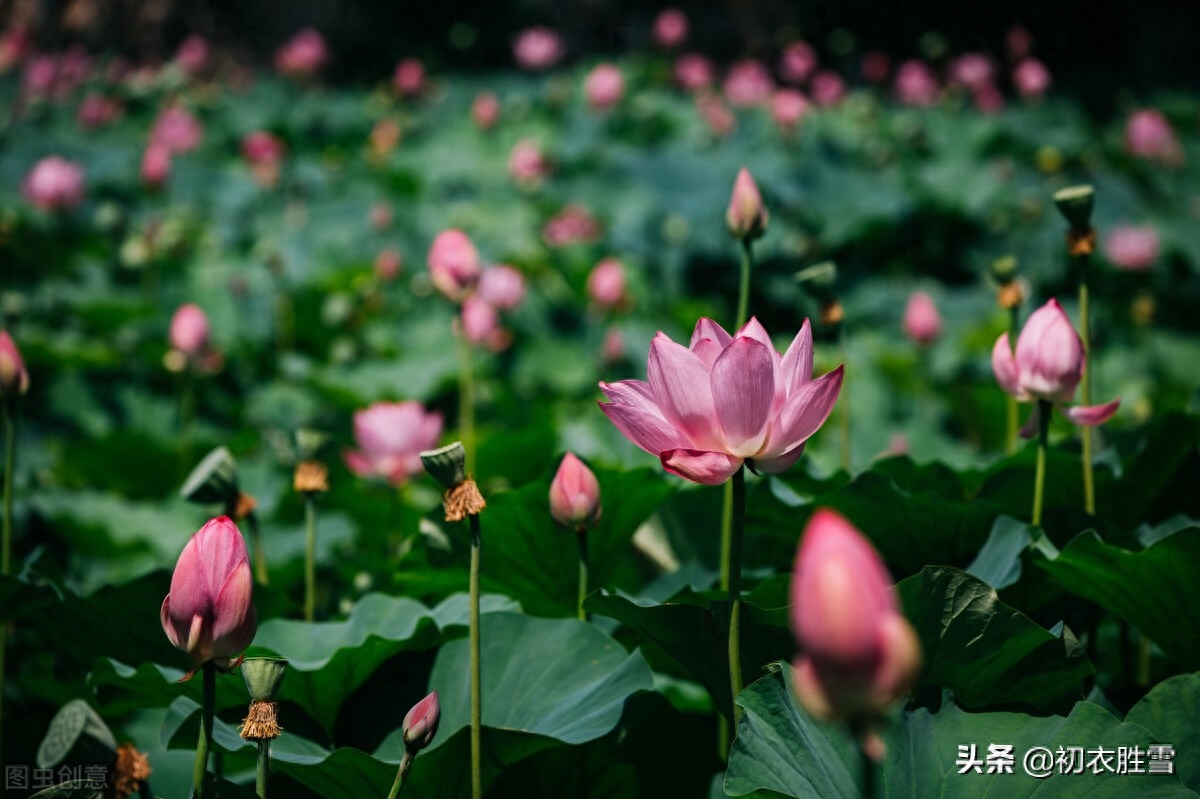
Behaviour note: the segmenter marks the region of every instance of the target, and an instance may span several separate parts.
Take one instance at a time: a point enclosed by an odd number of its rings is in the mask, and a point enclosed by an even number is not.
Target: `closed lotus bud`
[[[399,95],[406,97],[413,97],[422,93],[426,85],[426,73],[424,65],[420,60],[413,58],[402,59],[398,64],[393,75],[393,85]]]
[[[1123,225],[1113,229],[1106,238],[1104,248],[1106,256],[1118,268],[1129,271],[1144,271],[1150,269],[1158,258],[1160,253],[1160,244],[1156,229],[1151,226],[1141,226]]]
[[[440,721],[440,706],[437,692],[433,691],[421,700],[408,711],[402,723],[403,739],[407,751],[413,755],[425,748],[432,742],[437,732]]]
[[[84,171],[81,166],[58,156],[49,156],[38,161],[26,177],[22,185],[22,194],[29,203],[42,210],[55,211],[70,209],[82,203],[84,196]]]
[[[941,318],[936,306],[930,296],[924,292],[914,292],[910,297],[904,314],[903,325],[906,335],[914,342],[920,345],[927,345],[933,343],[939,336],[941,329]]]
[[[161,145],[152,143],[146,149],[141,164],[141,177],[143,184],[149,188],[159,188],[165,183],[169,176],[171,167],[171,153],[167,148]]]
[[[247,551],[242,535],[232,520],[223,516],[211,520],[191,537],[180,556],[173,573],[170,590],[161,607],[161,625],[171,644],[187,653],[194,668],[212,660],[224,669],[235,664],[230,658],[244,651],[250,644],[256,632],[256,614],[252,599],[253,584]]]
[[[8,399],[27,392],[29,385],[29,378],[21,355],[14,342],[6,331],[0,331],[0,399]]]
[[[209,323],[203,310],[189,302],[178,309],[171,320],[169,338],[172,347],[190,357],[199,356],[207,346],[210,333]]]
[[[477,250],[469,238],[462,230],[450,229],[439,233],[431,246],[428,256],[428,266],[431,282],[444,295],[455,302],[462,301],[475,286],[481,274],[481,263]]]
[[[626,279],[624,265],[617,258],[605,258],[594,267],[587,280],[586,288],[589,296],[594,303],[601,308],[610,309],[617,308],[625,302],[626,296]]]
[[[1048,70],[1042,62],[1034,58],[1025,58],[1013,69],[1013,83],[1022,97],[1029,99],[1036,99],[1042,97],[1051,85],[1051,76]]]
[[[755,181],[746,169],[742,168],[737,175],[726,215],[726,220],[730,233],[736,238],[746,240],[760,237],[764,234],[768,221],[768,214]]]
[[[520,271],[510,265],[498,264],[487,268],[481,273],[476,295],[498,310],[511,310],[520,305],[525,293],[525,281]]]
[[[672,49],[679,46],[686,40],[688,33],[688,21],[684,12],[677,8],[666,8],[655,19],[653,27],[653,36],[656,44],[665,49]]]
[[[1081,339],[1063,310],[1056,300],[1052,299],[1032,313],[1023,326],[1016,345],[1015,361],[1020,390],[1032,397],[1055,402],[1067,402],[1073,397],[1085,367],[1085,355]]]
[[[496,309],[484,299],[476,295],[468,298],[462,305],[461,326],[462,332],[468,342],[478,345],[487,345],[491,342],[493,337],[500,328],[498,315]]]
[[[551,483],[549,493],[549,504],[552,517],[559,523],[569,528],[579,530],[594,525],[601,515],[600,489],[598,481],[592,471],[572,453],[568,452],[563,458]]]
[[[606,63],[597,66],[589,73],[585,80],[584,87],[585,96],[590,106],[599,110],[607,109],[617,104],[624,92],[624,79],[619,69],[614,65]]]
[[[484,91],[477,95],[472,104],[471,111],[472,119],[479,129],[486,130],[492,128],[499,119],[501,109],[499,100],[495,93],[488,91]]]

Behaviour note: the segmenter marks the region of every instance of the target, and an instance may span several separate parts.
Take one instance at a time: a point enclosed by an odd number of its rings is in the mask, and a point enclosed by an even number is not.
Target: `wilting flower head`
[[[329,54],[325,41],[321,33],[311,27],[300,31],[278,49],[275,55],[275,67],[281,74],[291,77],[308,77],[319,71],[328,60]]]
[[[772,116],[777,125],[785,132],[793,130],[801,121],[807,112],[809,105],[807,98],[798,90],[785,88],[774,93],[771,104]]]
[[[751,239],[761,237],[765,232],[769,217],[758,188],[749,171],[742,167],[737,174],[726,214],[726,220],[729,231],[736,239]]]
[[[520,271],[504,263],[490,266],[483,270],[475,294],[498,310],[511,310],[519,306],[525,295],[525,281]]]
[[[1115,413],[1120,403],[1119,399],[1102,405],[1061,407],[1072,400],[1085,368],[1085,355],[1081,339],[1056,299],[1051,299],[1027,318],[1018,338],[1015,356],[1010,346],[1008,333],[1002,334],[993,348],[992,365],[998,383],[1005,392],[1022,402],[1045,401],[1058,405],[1068,419],[1077,425],[1094,426],[1108,421]],[[1036,428],[1036,412],[1023,432],[1031,436]]]
[[[191,34],[181,43],[175,55],[175,60],[185,72],[194,75],[203,71],[209,63],[210,49],[209,44],[206,38],[199,34]]]
[[[736,106],[764,105],[768,102],[775,87],[769,71],[760,61],[748,59],[732,64],[723,83],[724,93],[730,103]]]
[[[194,669],[213,659],[222,669],[237,664],[229,658],[244,651],[250,644],[256,632],[256,614],[252,599],[252,580],[246,546],[239,530],[232,520],[223,516],[208,521],[185,545],[174,570],[169,593],[161,607],[161,622],[164,632],[173,645],[187,653]]]
[[[180,105],[172,105],[162,110],[156,119],[150,133],[150,143],[166,147],[172,154],[189,152],[199,146],[203,133],[201,125],[187,109]]]
[[[145,186],[152,188],[159,188],[164,184],[170,175],[171,163],[171,153],[167,148],[161,145],[152,143],[146,149],[142,157],[140,172],[142,181]]]
[[[694,91],[712,86],[715,76],[715,70],[711,61],[704,56],[696,53],[689,53],[681,56],[676,60],[674,68],[674,76],[677,83],[684,89],[688,91]]]
[[[508,163],[508,169],[511,177],[518,183],[529,185],[537,184],[550,172],[549,164],[540,146],[536,140],[531,138],[525,138],[518,141],[510,152]]]
[[[424,65],[420,60],[413,58],[405,58],[398,63],[393,74],[393,86],[399,95],[406,97],[412,97],[420,94],[424,91],[426,83],[426,73]]]
[[[208,345],[210,331],[209,322],[203,310],[192,302],[179,307],[173,316],[170,325],[169,339],[172,347],[190,357],[199,356]]]
[[[663,10],[655,19],[653,27],[653,35],[655,43],[665,49],[672,49],[678,47],[686,40],[688,33],[688,21],[684,12],[677,8],[672,7]]]
[[[589,296],[596,305],[602,308],[611,309],[618,307],[626,301],[626,276],[623,264],[617,258],[605,258],[594,267],[587,280],[587,291]]]
[[[396,403],[378,402],[354,414],[354,434],[359,450],[344,450],[343,457],[349,469],[359,476],[383,478],[395,486],[405,483],[409,477],[420,472],[422,468],[419,452],[435,447],[442,431],[443,417],[437,412],[428,413],[416,400]]]
[[[795,84],[800,84],[807,80],[817,68],[818,60],[815,50],[805,41],[793,41],[784,48],[779,61],[779,73],[785,81]]]
[[[816,73],[811,80],[810,89],[810,96],[817,105],[824,108],[830,107],[840,104],[846,93],[846,85],[843,79],[835,72],[831,70],[823,70]]]
[[[584,85],[584,91],[588,104],[595,109],[603,110],[610,108],[618,103],[624,91],[624,79],[619,68],[612,64],[602,63],[593,68],[586,77]]]
[[[431,743],[437,732],[440,721],[440,706],[437,692],[433,691],[410,709],[404,718],[402,724],[402,731],[403,741],[408,752],[413,755],[425,748]]]
[[[1160,249],[1158,234],[1152,226],[1140,226],[1124,225],[1112,229],[1105,239],[1105,254],[1112,263],[1119,268],[1130,271],[1143,271],[1149,269],[1159,257]]]
[[[819,509],[812,515],[798,547],[791,582],[791,621],[800,651],[794,663],[794,683],[797,696],[810,714],[823,720],[842,719],[859,726],[868,725],[883,715],[887,708],[911,689],[918,675],[921,658],[920,644],[911,626],[901,613],[887,570],[871,544],[843,517],[830,509]],[[882,755],[882,745],[872,733],[868,733],[868,751],[873,757]]]
[[[776,351],[765,329],[753,318],[732,337],[712,319],[702,318],[696,325],[689,347],[684,347],[660,332],[651,343],[646,381],[627,380],[599,385],[610,402],[599,406],[620,431],[636,445],[659,458],[666,470],[697,483],[713,486],[724,482],[746,462],[755,471],[779,473],[793,465],[803,452],[805,441],[821,427],[835,404],[842,382],[843,366],[813,381],[812,377],[813,349],[811,330],[807,320],[782,356]]]
[[[1178,139],[1174,131],[1162,113],[1154,109],[1140,109],[1132,114],[1127,121],[1125,133],[1126,146],[1130,153],[1138,157],[1159,161],[1167,165],[1175,166],[1183,163],[1183,153]]]
[[[84,172],[81,166],[58,156],[49,156],[38,161],[26,177],[22,186],[22,194],[29,203],[42,210],[50,211],[70,209],[80,204],[84,197]]]
[[[549,501],[551,516],[559,523],[572,529],[584,529],[596,523],[602,513],[599,484],[593,472],[571,452],[567,452],[560,463],[549,489]]]
[[[903,104],[915,106],[931,106],[937,102],[939,94],[939,85],[932,71],[924,62],[914,59],[903,62],[897,70],[893,87],[897,100]]]
[[[514,41],[513,46],[514,57],[519,67],[529,71],[542,71],[554,66],[565,55],[565,46],[561,36],[555,31],[546,27],[532,27],[521,32]]]
[[[494,126],[499,119],[501,108],[499,99],[493,92],[486,91],[478,93],[472,104],[471,111],[472,120],[480,129],[487,130]]]
[[[438,234],[431,246],[428,256],[428,268],[432,283],[443,295],[456,302],[462,301],[474,288],[480,276],[481,262],[477,250],[469,238],[463,231],[456,229],[449,229]]]
[[[933,343],[939,336],[941,329],[941,319],[937,308],[932,299],[927,293],[918,291],[911,295],[907,304],[903,321],[904,332],[914,342],[920,345],[927,345]]]
[[[1030,99],[1039,98],[1045,94],[1051,83],[1051,77],[1048,70],[1042,62],[1034,58],[1025,58],[1013,69],[1013,82],[1019,94],[1023,97]]]
[[[27,392],[29,385],[29,377],[20,352],[7,332],[0,329],[0,400],[8,400],[16,396]]]

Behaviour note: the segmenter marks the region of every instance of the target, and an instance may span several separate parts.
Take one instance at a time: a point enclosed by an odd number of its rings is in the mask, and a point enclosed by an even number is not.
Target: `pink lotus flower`
[[[403,264],[402,257],[397,250],[390,248],[385,248],[378,253],[374,263],[374,271],[379,280],[390,281],[396,278],[402,270]]]
[[[769,101],[774,90],[774,82],[767,68],[759,61],[748,59],[731,65],[723,84],[723,91],[730,103],[736,106],[745,106],[764,105]]]
[[[755,181],[746,169],[742,167],[737,174],[726,214],[727,228],[736,239],[753,239],[763,235],[769,220],[769,215]]]
[[[206,38],[199,34],[191,34],[182,42],[176,52],[174,60],[185,72],[191,75],[196,75],[204,71],[209,64],[210,56],[210,47]]]
[[[1178,166],[1183,164],[1183,152],[1176,134],[1162,113],[1154,109],[1140,109],[1132,114],[1127,121],[1125,132],[1126,147],[1134,156],[1157,161],[1169,166]]]
[[[686,91],[697,91],[711,86],[715,79],[715,69],[711,61],[703,55],[692,53],[681,55],[676,61],[674,68],[674,76],[677,83]]]
[[[1026,58],[1016,65],[1013,72],[1013,82],[1019,94],[1028,99],[1037,99],[1043,96],[1051,84],[1051,77],[1048,70],[1042,62],[1034,58]]]
[[[440,719],[440,705],[437,692],[433,691],[410,709],[404,718],[402,724],[402,737],[407,752],[412,755],[427,747],[433,740],[438,730]]]
[[[1085,356],[1081,339],[1057,301],[1052,299],[1028,317],[1018,338],[1015,357],[1010,346],[1008,332],[1002,334],[992,350],[992,367],[1000,387],[1020,402],[1046,401],[1060,407],[1065,416],[1076,425],[1095,426],[1107,422],[1115,413],[1120,403],[1119,399],[1101,405],[1062,407],[1072,400],[1085,368]],[[1027,437],[1031,437],[1037,429],[1037,407],[1022,432]]]
[[[477,288],[477,295],[498,310],[512,310],[519,306],[525,295],[525,283],[523,275],[514,267],[504,264],[496,264],[483,270]]]
[[[623,264],[617,258],[605,258],[596,265],[588,276],[586,287],[589,296],[594,303],[601,308],[611,310],[619,307],[625,303],[627,290],[625,270]]]
[[[844,99],[846,92],[846,86],[844,80],[835,72],[828,70],[823,70],[816,73],[811,80],[810,89],[810,96],[819,107],[826,108],[836,106]]]
[[[920,669],[921,651],[916,634],[901,612],[888,572],[872,545],[843,517],[830,509],[819,509],[810,517],[796,555],[791,584],[791,623],[801,651],[794,662],[794,689],[803,706],[814,717],[825,720],[843,719],[854,725],[868,727],[914,686]],[[874,760],[883,756],[882,742],[869,730],[863,743]]]
[[[1150,226],[1140,226],[1124,225],[1115,228],[1106,236],[1104,249],[1107,257],[1116,267],[1129,271],[1144,271],[1150,269],[1160,256],[1160,242],[1156,230]]]
[[[254,131],[244,136],[241,143],[242,154],[250,166],[252,174],[259,185],[266,187],[274,186],[278,181],[286,147],[281,139],[269,131]]]
[[[196,149],[201,142],[203,133],[201,125],[187,109],[179,105],[173,105],[161,110],[150,132],[150,143],[161,145],[173,154],[185,153]]]
[[[211,520],[192,536],[184,548],[175,567],[169,593],[162,603],[160,617],[163,630],[172,644],[187,653],[194,670],[211,660],[224,670],[235,666],[241,659],[229,660],[249,647],[256,632],[256,612],[252,600],[253,585],[246,546],[238,527],[226,516]]]
[[[171,168],[171,153],[167,148],[159,144],[151,143],[145,151],[141,163],[140,174],[143,185],[147,187],[156,189],[162,187],[169,177]]]
[[[478,94],[474,100],[471,109],[471,118],[480,129],[485,130],[492,128],[499,120],[501,109],[500,101],[494,93],[489,91],[485,91]]]
[[[169,339],[171,346],[185,355],[193,358],[199,356],[208,346],[210,331],[209,322],[203,310],[195,304],[188,303],[179,307],[173,316],[170,324]]]
[[[22,93],[25,98],[32,100],[48,99],[54,91],[58,73],[58,61],[53,55],[37,55],[26,61],[22,74]]]
[[[22,25],[13,25],[0,34],[0,74],[5,74],[16,64],[20,63],[26,56],[29,50],[29,37],[28,32]]]
[[[714,135],[718,137],[724,137],[730,134],[736,127],[736,118],[729,107],[715,95],[705,93],[697,96],[696,101],[697,111]]]
[[[783,89],[778,91],[773,95],[771,104],[772,116],[776,124],[785,132],[790,132],[796,128],[808,111],[809,105],[807,98],[799,91],[794,89]]]
[[[776,351],[765,329],[753,318],[732,337],[711,319],[703,318],[696,325],[689,348],[681,346],[660,332],[651,343],[647,369],[648,381],[627,380],[599,385],[610,402],[599,406],[625,437],[642,449],[658,457],[667,471],[703,485],[722,484],[745,463],[753,470],[778,474],[793,465],[802,454],[806,440],[821,427],[835,404],[842,382],[843,366],[816,380],[811,379],[813,352],[811,331],[807,320],[782,356]]]
[[[818,66],[818,60],[815,50],[807,43],[803,41],[793,41],[786,46],[781,55],[779,65],[779,72],[784,81],[794,84],[801,84],[809,78]]]
[[[424,65],[420,60],[413,58],[402,59],[397,65],[393,75],[393,86],[398,94],[404,97],[414,97],[422,93],[426,86],[426,73]]]
[[[84,97],[78,109],[76,118],[80,126],[88,130],[95,130],[108,125],[120,117],[123,109],[119,102],[103,94],[91,93]]]
[[[518,141],[510,152],[508,163],[509,175],[518,183],[529,185],[535,185],[548,175],[550,170],[549,164],[537,140],[526,138]]]
[[[940,90],[937,80],[932,71],[925,63],[917,60],[907,60],[901,64],[897,71],[893,85],[893,90],[898,101],[906,105],[925,107],[932,106],[938,101]]]
[[[20,353],[7,331],[0,330],[0,400],[7,400],[20,394],[25,394],[29,387],[29,376]]]
[[[662,10],[655,19],[653,26],[653,38],[657,45],[665,49],[673,49],[681,45],[687,38],[689,27],[687,18],[683,11],[673,7]]]
[[[466,340],[474,345],[487,347],[494,352],[500,352],[507,348],[511,342],[511,335],[501,327],[497,309],[479,295],[472,295],[462,303],[460,319],[456,321],[458,329]]]
[[[950,79],[953,84],[969,89],[975,90],[992,81],[993,75],[993,69],[992,64],[988,57],[981,53],[973,52],[960,55],[951,62],[950,69]]]
[[[993,83],[989,82],[976,88],[973,92],[973,97],[976,108],[986,114],[994,114],[1002,110],[1005,104],[1004,98]]]
[[[593,472],[571,452],[567,452],[560,463],[549,489],[550,515],[560,524],[574,530],[582,530],[593,525],[599,520],[602,510],[599,484]]]
[[[605,363],[614,363],[622,359],[625,351],[624,344],[624,340],[620,330],[615,327],[610,327],[606,331],[602,346],[602,357]]]
[[[931,298],[927,293],[918,291],[913,293],[908,300],[903,320],[903,327],[906,334],[913,342],[919,345],[928,345],[936,341],[941,331],[941,318],[936,306]]]
[[[565,54],[565,45],[561,36],[555,31],[546,27],[532,27],[521,32],[514,41],[513,46],[514,57],[519,67],[528,71],[543,71],[550,68],[559,62]]]
[[[874,84],[880,84],[886,81],[891,69],[890,59],[887,54],[881,51],[875,50],[864,54],[860,63],[860,71],[864,80]]]
[[[624,79],[620,70],[614,65],[607,63],[603,63],[598,65],[590,71],[585,80],[584,91],[588,103],[593,109],[603,110],[608,109],[616,105],[622,97],[624,90]]]
[[[474,288],[479,279],[482,267],[477,250],[469,238],[462,230],[451,229],[439,233],[431,246],[428,256],[428,267],[431,281],[435,288],[452,301],[461,302]]]
[[[275,64],[277,71],[288,77],[307,78],[321,70],[330,56],[323,35],[313,28],[305,28],[296,34],[286,43],[278,49],[275,55]]]
[[[58,156],[49,156],[38,161],[26,177],[22,185],[22,194],[30,204],[44,211],[54,211],[70,209],[81,204],[84,198],[84,173],[82,167]]]
[[[359,449],[343,451],[344,461],[351,471],[362,477],[380,477],[395,487],[404,484],[410,476],[420,473],[423,468],[418,453],[435,447],[442,431],[443,420],[439,413],[428,412],[415,400],[396,403],[379,402],[354,413],[354,435]]]
[[[598,221],[584,205],[572,204],[564,208],[543,226],[542,239],[550,247],[562,247],[593,242],[600,237],[601,231]]]

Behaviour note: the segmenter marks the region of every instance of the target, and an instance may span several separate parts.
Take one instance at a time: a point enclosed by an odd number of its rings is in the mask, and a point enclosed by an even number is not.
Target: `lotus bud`
[[[141,178],[144,185],[149,188],[160,188],[167,180],[170,174],[171,166],[171,151],[161,144],[152,143],[145,150],[141,164]]]
[[[421,700],[408,711],[402,723],[403,739],[406,750],[409,754],[413,755],[430,745],[436,735],[440,721],[440,706],[437,692],[433,691]]]
[[[0,399],[7,400],[27,392],[29,387],[29,377],[20,352],[7,332],[0,330]]]
[[[735,238],[746,240],[761,237],[765,232],[768,221],[768,212],[764,206],[760,192],[748,170],[742,168],[737,175],[726,215],[727,224],[730,232]]]
[[[595,266],[588,277],[586,286],[589,297],[597,306],[607,309],[613,309],[622,305],[626,299],[626,276],[623,264],[617,258],[605,258]]]
[[[483,270],[477,288],[477,296],[495,308],[501,310],[511,310],[520,305],[525,293],[525,283],[523,275],[514,267],[504,264],[497,264]]]
[[[473,290],[480,277],[481,265],[478,253],[468,236],[462,230],[450,229],[439,233],[432,244],[428,256],[428,266],[431,282],[444,295],[453,301],[460,302]]]
[[[472,104],[471,111],[472,121],[482,130],[487,130],[493,127],[499,119],[501,108],[499,99],[493,92],[485,91],[477,95]]]
[[[665,49],[674,49],[680,45],[686,40],[688,33],[688,21],[684,12],[677,8],[666,8],[655,19],[653,26],[653,36],[656,44]]]
[[[932,344],[938,337],[941,331],[941,318],[936,306],[930,296],[924,292],[914,292],[910,297],[904,314],[903,325],[906,335],[915,343],[922,346]]]
[[[624,79],[619,69],[611,64],[605,63],[597,66],[590,71],[585,80],[584,91],[587,101],[592,108],[602,110],[610,108],[618,103],[624,91]]]
[[[550,486],[549,499],[551,515],[559,523],[571,529],[582,530],[595,524],[601,515],[600,488],[594,473],[572,453],[568,452],[563,458]]]
[[[207,346],[210,333],[209,322],[203,310],[194,304],[190,303],[180,306],[171,319],[169,338],[172,347],[190,357],[198,357]]]

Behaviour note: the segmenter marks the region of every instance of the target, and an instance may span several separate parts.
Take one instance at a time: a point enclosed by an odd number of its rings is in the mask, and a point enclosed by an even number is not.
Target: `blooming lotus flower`
[[[555,65],[565,55],[565,47],[562,37],[554,30],[544,27],[534,27],[522,31],[513,42],[514,57],[519,67],[529,71],[543,71]]]
[[[1060,407],[1066,417],[1076,425],[1095,426],[1107,422],[1115,413],[1120,403],[1119,399],[1101,405],[1061,407],[1072,400],[1085,368],[1085,356],[1081,339],[1056,299],[1051,299],[1027,319],[1019,335],[1014,356],[1007,333],[1002,334],[993,348],[992,359],[993,370],[1001,388],[1020,402],[1046,401]],[[1036,430],[1037,414],[1036,409],[1022,433],[1028,438]]]
[[[149,188],[160,188],[167,180],[170,174],[171,164],[171,154],[167,148],[158,144],[150,144],[143,154],[140,171],[142,183]]]
[[[846,95],[846,85],[844,81],[837,73],[830,70],[823,70],[816,73],[811,80],[810,89],[810,96],[817,105],[824,108],[835,106],[839,104]]]
[[[923,62],[916,60],[907,60],[901,64],[896,73],[893,88],[898,101],[907,105],[925,107],[935,105],[939,96],[939,85],[931,69]]]
[[[1162,113],[1154,109],[1140,109],[1132,114],[1127,121],[1125,133],[1126,146],[1130,153],[1138,157],[1159,161],[1166,165],[1177,166],[1183,163],[1183,152],[1176,134]]]
[[[688,33],[688,20],[684,12],[677,8],[666,8],[655,18],[653,26],[653,37],[656,44],[665,49],[674,49],[680,45],[686,40]]]
[[[440,705],[437,692],[433,691],[410,709],[404,718],[402,724],[402,736],[405,747],[409,754],[414,755],[429,745],[435,736],[440,722]]]
[[[585,80],[584,91],[588,104],[593,108],[599,110],[609,109],[618,103],[624,91],[624,79],[620,70],[615,65],[604,63],[598,65],[590,71]]]
[[[520,305],[525,293],[525,281],[521,273],[513,267],[505,264],[497,264],[484,269],[480,277],[476,292],[477,296],[499,310],[511,310]]]
[[[549,488],[549,501],[551,516],[560,524],[573,529],[582,530],[596,523],[602,512],[599,484],[593,472],[571,452],[567,452],[560,463]]]
[[[607,309],[617,308],[625,302],[626,296],[626,278],[623,264],[617,258],[605,258],[595,266],[589,275],[586,284],[588,295],[597,306]]]
[[[1034,58],[1025,58],[1013,70],[1013,82],[1019,94],[1028,99],[1036,99],[1042,97],[1048,89],[1051,83],[1051,77],[1048,70],[1042,62]]]
[[[49,156],[38,161],[26,177],[22,185],[22,194],[29,203],[43,211],[53,211],[69,209],[82,203],[84,196],[84,173],[82,167],[58,156]]]
[[[610,402],[599,406],[620,431],[637,446],[658,457],[667,471],[698,483],[713,486],[724,482],[744,464],[756,471],[778,474],[793,465],[803,452],[804,442],[822,426],[836,402],[843,376],[842,366],[816,380],[812,380],[813,346],[810,326],[806,320],[783,356],[776,351],[766,330],[754,317],[733,336],[709,318],[699,319],[688,348],[676,343],[660,331],[651,343],[646,381],[627,380],[599,385]]]
[[[197,148],[201,142],[203,134],[202,127],[195,117],[183,106],[173,105],[160,112],[150,132],[150,143],[164,146],[173,154],[189,152]]]
[[[359,476],[383,478],[394,486],[404,484],[409,477],[423,470],[419,453],[435,447],[442,431],[443,420],[439,412],[428,413],[416,400],[397,403],[376,403],[354,414],[354,434],[359,450],[344,450],[343,457],[349,469]]]
[[[738,106],[764,105],[769,101],[774,90],[774,82],[767,68],[759,61],[748,59],[731,65],[723,84],[724,94],[731,104]]]
[[[162,604],[160,616],[163,629],[171,643],[188,654],[194,670],[210,660],[222,668],[232,667],[238,662],[229,658],[244,651],[250,644],[256,632],[256,613],[252,600],[252,580],[247,551],[242,535],[232,520],[223,516],[208,521],[185,545],[174,570],[169,593]]]
[[[7,332],[0,329],[0,399],[5,400],[27,392],[29,385],[29,377],[20,352]]]
[[[275,57],[276,69],[285,76],[302,78],[311,76],[320,70],[328,60],[329,54],[324,38],[318,31],[312,28],[306,28],[299,32],[276,52]]]
[[[189,303],[179,307],[173,316],[170,324],[169,339],[172,347],[190,358],[198,356],[207,348],[210,332],[209,322],[203,310],[195,304]]]
[[[830,509],[818,509],[809,520],[796,555],[791,584],[791,623],[801,651],[794,663],[794,684],[797,696],[810,714],[822,720],[843,719],[860,726],[877,720],[891,704],[908,692],[917,678],[921,659],[920,644],[911,626],[901,613],[888,572],[872,545],[843,517]],[[882,743],[869,732],[866,747],[873,757],[882,755]]]
[[[487,90],[478,94],[473,101],[471,109],[471,118],[480,129],[485,130],[489,129],[495,125],[499,118],[501,109],[500,102],[496,94]]]
[[[715,70],[711,61],[703,55],[692,53],[680,56],[676,61],[674,68],[674,76],[677,83],[687,91],[697,91],[711,86],[715,78]]]
[[[751,239],[760,237],[764,234],[769,217],[758,188],[749,171],[742,167],[737,174],[726,214],[727,225],[731,234],[737,239]]]
[[[424,91],[426,83],[426,73],[424,65],[420,60],[413,58],[402,59],[397,65],[393,75],[393,86],[399,95],[406,97],[415,97]]]
[[[1114,228],[1105,239],[1105,253],[1109,260],[1120,269],[1131,271],[1144,271],[1150,269],[1158,258],[1160,253],[1159,239],[1156,230],[1150,226],[1140,226],[1125,225]]]
[[[938,310],[931,297],[926,292],[914,292],[910,297],[906,307],[903,322],[904,331],[911,340],[920,345],[927,345],[933,343],[939,336],[941,329],[941,320]]]
[[[794,89],[783,89],[778,91],[773,95],[771,105],[772,116],[776,124],[785,132],[790,132],[798,125],[808,111],[809,105],[807,98],[799,91]]]
[[[438,234],[431,246],[428,256],[428,266],[431,282],[443,295],[456,302],[462,301],[474,288],[479,279],[481,271],[481,262],[477,251],[470,239],[463,231],[456,229],[449,229]]]
[[[815,50],[807,43],[803,41],[793,41],[784,48],[779,61],[779,73],[785,81],[795,84],[800,84],[806,81],[817,68],[818,60]]]

